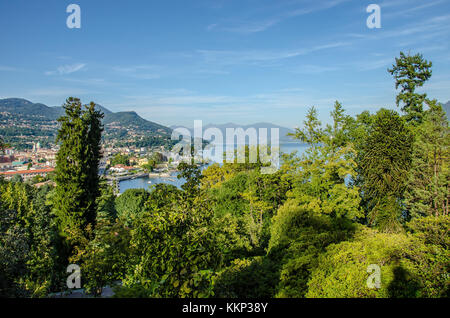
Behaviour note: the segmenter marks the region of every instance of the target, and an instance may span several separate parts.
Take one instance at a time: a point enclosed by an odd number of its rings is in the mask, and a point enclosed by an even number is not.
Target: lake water
[[[154,178],[144,177],[133,179],[123,180],[119,182],[120,190],[120,194],[129,189],[147,189],[153,185],[161,183],[171,184],[176,186],[180,188],[183,183],[184,183],[184,179],[177,179],[176,174],[174,174],[172,178],[160,178],[158,177]]]
[[[154,178],[144,177],[133,179],[124,180],[119,183],[121,193],[129,189],[148,189],[153,185],[161,183],[171,184],[180,188],[185,181],[184,179],[178,179],[177,176],[178,173],[174,173],[171,178],[162,178],[156,177]],[[306,149],[308,145],[297,143],[291,142],[293,143],[281,143],[280,148],[281,152],[285,153],[289,153],[297,151],[297,155],[301,155]]]

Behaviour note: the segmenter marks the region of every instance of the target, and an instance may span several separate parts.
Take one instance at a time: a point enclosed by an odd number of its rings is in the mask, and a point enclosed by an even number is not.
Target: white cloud
[[[158,68],[158,66],[154,65],[135,65],[131,66],[118,66],[112,67],[112,70],[116,72],[121,73],[122,75],[138,79],[147,80],[156,79],[160,78],[160,75],[156,72]]]
[[[218,24],[214,23],[215,24],[211,24],[206,27],[207,30],[210,31],[217,27]]]
[[[417,42],[421,40],[425,37],[429,39],[440,38],[444,34],[448,34],[450,27],[450,15],[442,15],[429,18],[416,23],[411,23],[395,29],[381,29],[378,33],[373,35],[361,34],[356,34],[352,33],[347,35],[354,38],[358,38],[366,40],[381,40],[400,37],[407,37],[412,40]]]
[[[340,70],[340,67],[334,66],[313,65],[303,65],[294,68],[290,68],[290,71],[294,73],[303,74],[319,74],[327,72],[331,72]]]
[[[68,77],[62,79],[67,82],[80,84],[86,86],[107,86],[118,85],[118,84],[108,81],[102,78],[78,78]]]
[[[8,66],[4,66],[0,65],[0,71],[11,72],[18,71],[18,69],[13,67]]]
[[[217,65],[253,64],[258,65],[262,63],[292,58],[309,54],[319,51],[342,47],[350,45],[350,42],[333,42],[306,48],[302,48],[291,50],[242,50],[238,51],[224,50],[199,50],[197,51],[203,58],[206,63],[211,63]]]
[[[370,60],[355,63],[355,65],[358,70],[365,71],[370,71],[375,70],[381,68],[386,68],[390,66],[394,63],[395,63],[395,59],[393,58],[384,58],[386,59]]]
[[[266,121],[269,116],[273,117],[273,112],[276,108],[276,113],[282,117],[284,122],[287,118],[297,121],[292,116],[292,111],[304,113],[312,104],[319,108],[332,107],[336,97],[321,92],[305,91],[301,89],[289,89],[242,96],[232,95],[203,95],[188,90],[164,91],[155,92],[144,95],[134,95],[122,96],[122,100],[128,101],[124,103],[110,102],[103,103],[114,110],[133,110],[150,120],[167,124],[172,123],[191,125],[194,119],[201,119],[206,122],[229,121]]]
[[[424,1],[420,0],[416,6],[413,0],[398,0],[396,1],[390,0],[380,3],[381,9],[388,9],[392,7],[399,6],[404,6],[401,10],[390,11],[382,16],[385,18],[392,18],[397,16],[409,14],[413,12],[421,10],[434,6],[438,5],[442,3],[447,0],[434,0],[436,1],[429,0],[424,3]]]
[[[85,69],[86,64],[82,63],[79,63],[75,64],[59,66],[56,71],[49,71],[45,72],[45,75],[56,75],[54,74],[63,75],[69,74],[82,70],[84,67]]]
[[[34,89],[30,90],[27,95],[33,97],[43,97],[41,96],[50,97],[60,97],[64,100],[67,96],[71,96],[82,95],[88,93],[87,91],[78,88],[72,89],[60,87],[47,87],[49,88],[44,88]]]
[[[264,31],[288,19],[321,11],[333,8],[343,3],[350,1],[351,0],[332,0],[324,1],[317,1],[309,2],[309,6],[301,0],[301,8],[296,8],[291,5],[298,7],[298,1],[290,2],[285,3],[281,2],[281,6],[283,6],[283,11],[277,14],[272,14],[274,8],[269,8],[270,14],[272,15],[264,19],[258,19],[248,22],[246,22],[252,19],[246,18],[244,23],[236,23],[231,26],[219,27],[219,24],[214,24],[214,28],[232,32],[248,34],[260,32]]]

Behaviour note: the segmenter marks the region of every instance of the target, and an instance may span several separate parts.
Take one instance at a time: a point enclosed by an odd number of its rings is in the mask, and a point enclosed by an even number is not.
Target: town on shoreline
[[[119,194],[119,182],[123,180],[139,178],[141,177],[173,179],[179,163],[190,159],[190,157],[186,157],[177,153],[166,150],[163,146],[150,148],[144,147],[104,147],[102,150],[103,156],[100,162],[99,169],[99,174],[105,177],[110,185],[115,185],[116,194]],[[56,167],[56,158],[59,147],[55,146],[48,148],[41,147],[40,143],[38,142],[33,144],[33,148],[29,150],[17,150],[13,147],[6,148],[0,158],[0,175],[7,180],[17,180],[30,182],[37,187],[53,182],[52,177]]]

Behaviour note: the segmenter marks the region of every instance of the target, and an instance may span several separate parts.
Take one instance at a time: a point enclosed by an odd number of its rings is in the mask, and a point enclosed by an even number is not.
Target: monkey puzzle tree
[[[423,104],[426,98],[427,94],[420,94],[416,93],[416,88],[421,87],[432,76],[432,63],[425,60],[421,54],[411,55],[400,52],[400,57],[396,59],[396,64],[392,66],[392,69],[388,69],[389,73],[394,76],[396,89],[401,88],[401,90],[396,99],[397,106],[400,106],[400,103],[404,104],[401,109],[406,113],[406,121],[415,124],[422,122],[423,112]]]
[[[365,144],[360,151],[360,168],[363,179],[362,190],[362,194],[368,203],[368,221],[369,225],[375,225],[384,231],[393,232],[399,230],[400,226],[401,207],[400,202],[403,196],[408,176],[408,169],[411,163],[411,150],[413,139],[412,134],[402,118],[394,111],[385,109],[381,109],[376,115]]]

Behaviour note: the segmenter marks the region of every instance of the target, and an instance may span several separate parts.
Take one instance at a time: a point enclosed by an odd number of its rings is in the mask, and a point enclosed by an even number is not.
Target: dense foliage
[[[400,114],[393,110],[381,109],[374,114],[365,111],[351,118],[339,102],[335,102],[330,125],[322,125],[314,106],[308,111],[303,127],[295,130],[293,137],[305,143],[307,148],[302,154],[283,154],[281,167],[273,174],[261,174],[261,162],[249,163],[249,148],[245,149],[247,162],[214,164],[202,171],[191,162],[178,165],[179,176],[187,181],[179,188],[161,183],[148,190],[128,190],[118,197],[98,176],[99,145],[101,132],[101,116],[92,105],[83,109],[78,99],[68,99],[58,138],[61,145],[56,174],[56,187],[46,186],[38,189],[29,182],[0,180],[0,296],[17,297],[38,297],[65,290],[66,266],[73,262],[81,267],[82,283],[86,293],[99,297],[105,286],[114,286],[115,297],[450,297],[450,252],[448,203],[449,199],[449,136],[448,121],[440,103],[414,91],[431,76],[430,64],[419,55],[411,56],[402,53],[391,71],[401,91],[397,99],[405,114]],[[380,268],[379,285],[368,285],[372,266]],[[129,158],[116,157],[115,162]]]
[[[67,114],[59,119],[61,126],[58,132],[57,141],[62,143],[57,155],[56,178],[56,187],[53,199],[53,207],[57,220],[60,234],[65,237],[69,247],[73,247],[81,237],[86,236],[87,228],[95,225],[97,210],[97,198],[100,194],[98,167],[101,155],[101,135],[103,128],[101,123],[102,113],[96,109],[94,103],[83,107],[79,99],[69,98],[64,106]]]

